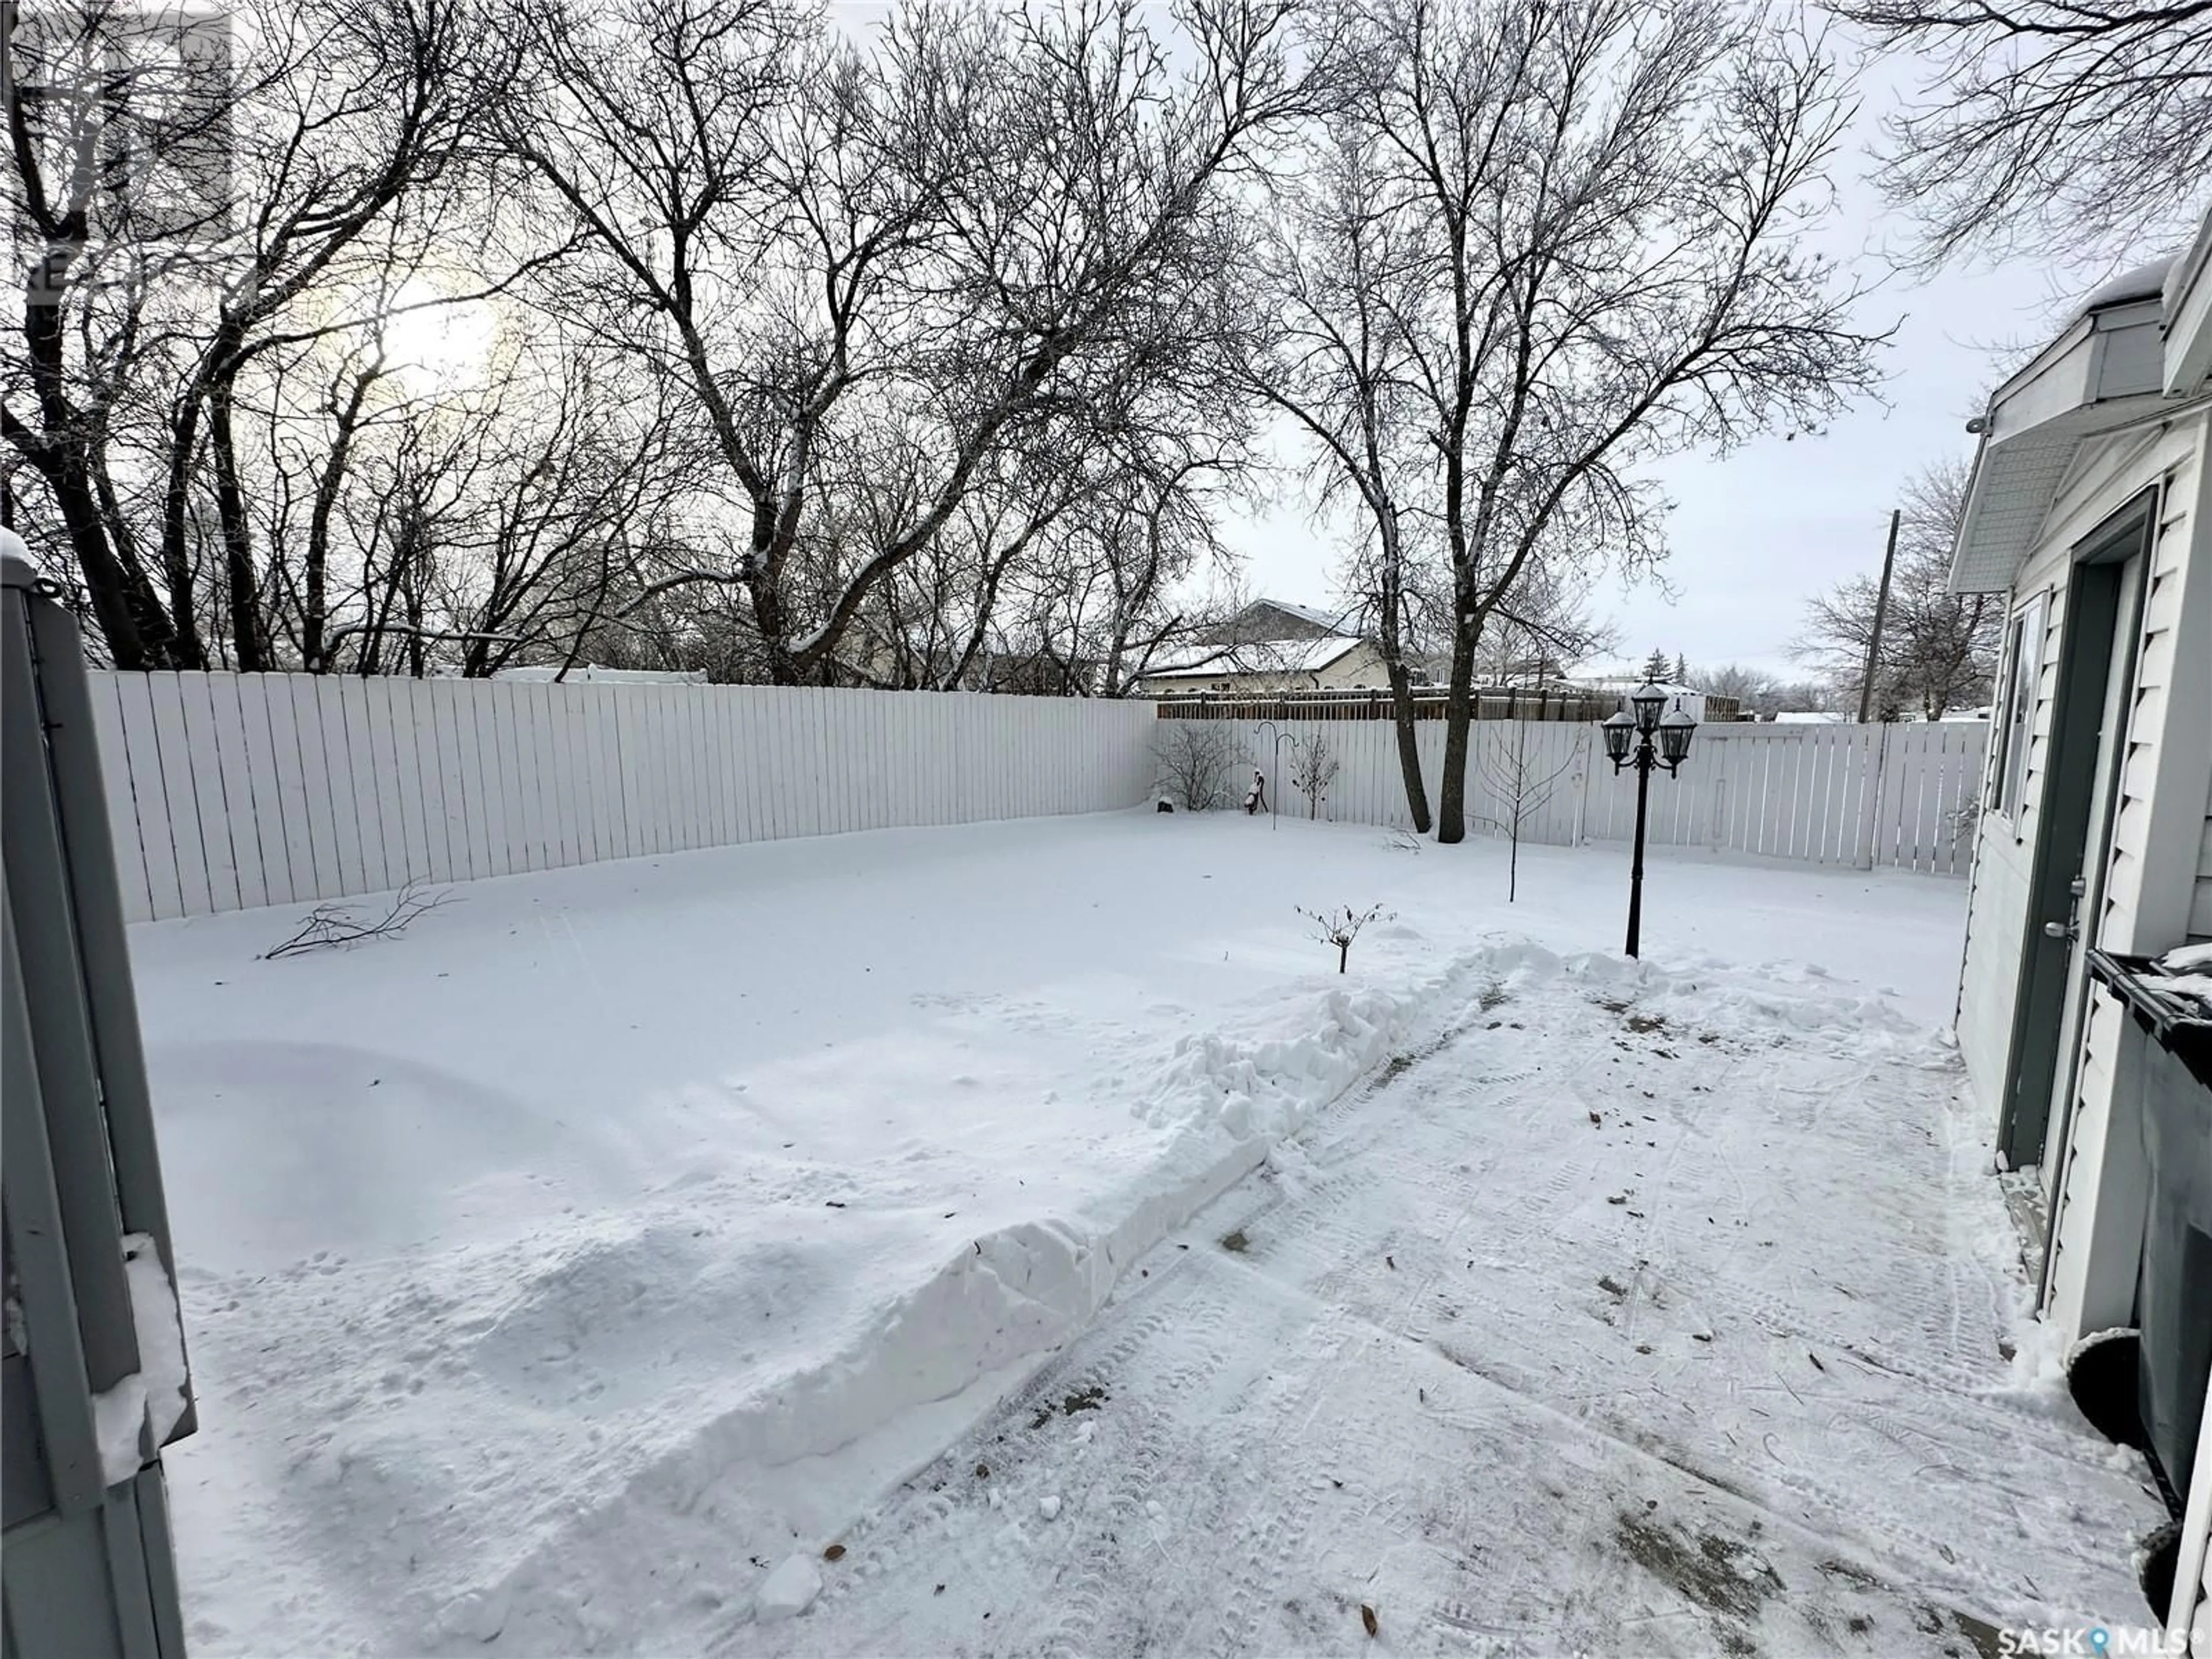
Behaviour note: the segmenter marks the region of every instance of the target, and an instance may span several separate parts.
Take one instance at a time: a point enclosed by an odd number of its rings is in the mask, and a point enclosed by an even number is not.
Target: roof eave
[[[2198,232],[2189,250],[2174,264],[2168,276],[2164,295],[2164,388],[2171,395],[2189,395],[2212,387],[2212,206],[2208,206]]]
[[[1978,427],[1982,438],[1951,565],[1949,586],[1960,593],[2008,590],[2040,535],[2056,495],[2083,443],[2186,404],[2164,390],[2160,304],[2155,296],[2123,301],[2084,314],[1996,393]]]

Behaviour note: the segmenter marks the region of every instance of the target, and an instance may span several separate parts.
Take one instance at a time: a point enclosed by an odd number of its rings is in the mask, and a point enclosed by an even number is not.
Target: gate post
[[[75,621],[35,575],[19,538],[0,531],[0,823],[5,878],[0,894],[0,1109],[3,1109],[4,1275],[10,1316],[0,1341],[0,1402],[7,1452],[0,1466],[0,1589],[9,1659],[85,1655],[86,1659],[180,1659],[185,1649],[160,1450],[194,1429],[170,1242],[81,641]]]

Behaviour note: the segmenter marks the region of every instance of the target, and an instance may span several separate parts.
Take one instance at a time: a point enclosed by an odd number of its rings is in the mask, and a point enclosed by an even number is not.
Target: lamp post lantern
[[[1638,772],[1638,793],[1626,951],[1631,957],[1639,957],[1641,908],[1650,778],[1654,767],[1663,766],[1673,777],[1686,759],[1697,721],[1679,706],[1662,715],[1668,694],[1657,684],[1647,682],[1627,698],[1634,712],[1622,708],[1601,724],[1605,750],[1616,774],[1631,764]]]

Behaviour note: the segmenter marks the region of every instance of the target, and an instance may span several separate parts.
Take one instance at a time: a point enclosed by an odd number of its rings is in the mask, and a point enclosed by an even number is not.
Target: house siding
[[[2100,902],[2090,938],[2101,948],[2126,955],[2154,952],[2183,942],[2191,932],[2201,882],[2208,771],[2212,771],[2212,688],[2204,641],[2212,637],[2212,514],[2204,503],[2206,421],[2201,416],[2171,431],[2114,493],[2120,499],[2151,475],[2165,481],[2156,536],[2148,562],[2141,642]],[[2070,1337],[2130,1320],[2148,1175],[2130,1111],[2114,1108],[2131,1100],[2145,1040],[2117,1002],[2099,988],[2089,997],[2063,1190],[2056,1195],[2051,1219],[2054,1253],[2047,1317]]]
[[[1314,678],[1321,689],[1369,688],[1387,689],[1389,684],[1387,670],[1378,647],[1364,642]]]
[[[2020,813],[2013,821],[1986,811],[1978,824],[1956,1027],[1960,1050],[1976,1102],[1995,1121],[2003,1081],[2023,944],[2028,878],[2041,823],[2043,782],[2047,775],[2054,690],[2069,614],[2066,599],[2075,544],[2148,483],[2162,476],[2169,483],[2146,608],[2146,634],[2160,631],[2146,646],[2130,728],[2130,781],[2124,787],[2120,840],[2124,892],[2109,887],[2099,926],[2102,939],[2132,933],[2141,899],[2141,859],[2160,732],[2172,724],[2173,664],[2187,586],[2180,579],[2192,540],[2207,514],[2198,509],[2206,420],[2200,416],[2166,430],[2114,438],[2085,453],[2061,487],[2036,548],[2016,576],[2009,603],[2015,611],[2040,592],[2049,593]],[[2203,744],[2208,725],[2200,720],[2196,740]]]

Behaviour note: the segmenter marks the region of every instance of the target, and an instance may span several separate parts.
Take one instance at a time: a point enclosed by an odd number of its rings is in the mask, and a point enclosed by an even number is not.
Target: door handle
[[[2043,924],[2042,931],[2046,937],[2055,939],[2072,940],[2079,938],[2079,916],[2081,902],[2086,890],[2086,878],[2078,875],[2069,884],[2070,899],[2068,917],[2063,921],[2049,921]]]

